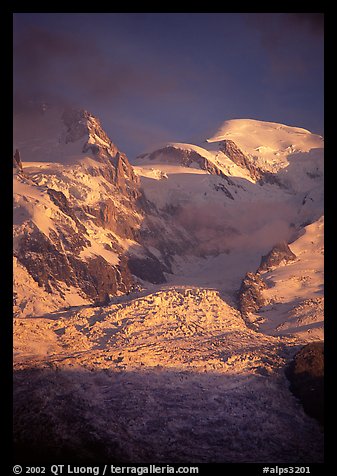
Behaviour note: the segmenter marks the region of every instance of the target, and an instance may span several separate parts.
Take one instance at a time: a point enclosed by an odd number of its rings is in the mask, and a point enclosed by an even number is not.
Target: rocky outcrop
[[[324,422],[324,342],[313,342],[303,347],[294,357],[291,363],[286,369],[286,375],[290,382],[290,390],[299,398],[303,405],[305,411],[311,416],[317,419],[323,426]]]
[[[40,286],[45,288],[47,292],[52,292],[51,284],[57,280],[62,281],[69,285],[72,283],[72,271],[64,253],[58,250],[56,246],[42,233],[34,226],[30,233],[26,232],[22,237],[14,253],[20,263],[24,266],[32,277]]]
[[[165,267],[154,255],[142,258],[133,256],[129,257],[128,262],[128,267],[131,273],[136,276],[146,281],[156,284],[159,284],[167,282],[163,271],[167,271]]]
[[[121,259],[119,265],[112,266],[101,256],[85,260],[81,259],[79,254],[82,249],[90,243],[80,234],[65,230],[58,235],[54,231],[49,238],[39,231],[35,226],[32,231],[24,234],[20,240],[14,253],[20,263],[24,266],[35,281],[48,292],[53,293],[56,289],[62,294],[61,284],[76,288],[87,298],[94,300],[100,299],[108,293],[112,295],[119,291],[126,292],[131,288],[133,281],[126,260]]]
[[[130,164],[125,154],[118,151],[113,159],[116,171],[114,182],[117,187],[123,192],[121,193],[126,193],[134,199],[138,199],[141,194],[139,190],[140,182],[139,178],[135,174],[133,168]]]
[[[275,184],[283,188],[286,188],[286,186],[275,173],[262,169],[258,164],[254,163],[254,157],[248,156],[244,154],[234,141],[230,140],[221,140],[219,149],[226,154],[226,156],[232,160],[235,164],[248,171],[250,176],[260,185],[269,184]]]
[[[47,192],[48,194],[53,203],[59,207],[61,211],[71,218],[75,223],[79,232],[86,234],[88,232],[87,231],[84,225],[80,222],[75,213],[73,209],[71,208],[67,199],[63,192],[48,188]]]
[[[263,297],[262,292],[266,287],[265,283],[259,274],[248,272],[245,276],[243,280],[238,294],[239,306],[240,311],[243,316],[246,317],[251,313],[258,311],[265,303],[265,299]]]
[[[110,265],[103,257],[98,256],[83,262],[71,256],[70,259],[75,279],[75,285],[83,290],[88,298],[93,300],[96,302],[106,302],[106,298],[107,294],[114,295],[119,291],[124,293],[130,290],[134,282],[129,270],[126,260],[121,261],[119,265],[115,266]]]
[[[74,142],[84,138],[86,141],[83,145],[83,152],[87,152],[91,146],[95,146],[92,151],[94,154],[100,151],[106,151],[107,156],[115,156],[118,150],[116,146],[111,141],[103,129],[99,120],[99,119],[94,116],[87,111],[82,109],[69,109],[71,108],[65,110],[62,116],[62,120],[66,127],[66,131],[64,139],[65,143]]]
[[[172,163],[186,167],[189,167],[193,164],[198,164],[201,170],[204,170],[213,175],[217,175],[224,178],[227,176],[217,166],[206,158],[195,151],[194,150],[182,149],[172,146],[167,146],[163,148],[156,151],[146,156],[150,160],[158,160],[162,163]],[[143,156],[139,156],[140,158]]]
[[[22,173],[23,171],[22,163],[20,153],[18,149],[16,149],[13,158],[13,166],[17,171]]]
[[[261,177],[257,182],[258,184],[262,186],[265,184],[277,185],[281,188],[287,189],[288,188],[287,184],[282,181],[279,177],[277,173],[273,173],[268,171],[261,171]]]
[[[261,272],[270,270],[284,262],[289,262],[295,260],[296,256],[290,249],[286,242],[281,242],[272,248],[272,250],[266,255],[262,256],[260,265],[255,273],[248,272],[245,276],[241,284],[241,286],[238,292],[238,296],[239,308],[243,317],[247,317],[251,314],[256,313],[260,308],[266,304],[262,291],[266,288],[266,284],[261,275]]]
[[[135,241],[138,237],[138,231],[140,224],[140,220],[137,215],[132,213],[126,214],[119,209],[118,208],[113,200],[110,198],[99,203],[94,207],[84,206],[84,210],[92,216],[96,225],[105,229],[110,230],[122,238],[134,239]]]
[[[222,140],[219,147],[221,151],[225,153],[227,157],[231,159],[235,164],[247,170],[252,178],[256,180],[261,180],[262,174],[258,167],[241,151],[234,141],[230,140]]]
[[[271,251],[266,255],[262,256],[260,265],[257,272],[268,271],[274,267],[279,266],[282,262],[285,263],[293,261],[296,259],[296,255],[292,252],[286,242],[281,242],[273,247]]]
[[[217,191],[221,190],[226,196],[232,200],[234,200],[234,198],[232,194],[230,192],[225,186],[224,184],[220,183],[218,184],[214,184],[214,189]]]

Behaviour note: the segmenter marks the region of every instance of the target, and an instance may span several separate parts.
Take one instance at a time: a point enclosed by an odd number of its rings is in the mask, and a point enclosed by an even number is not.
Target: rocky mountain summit
[[[135,175],[131,166],[125,154],[121,153],[118,149],[112,142],[103,129],[99,120],[85,110],[79,110],[67,109],[62,115],[62,119],[66,127],[63,137],[65,144],[77,142],[79,140],[84,140],[82,151],[83,155],[89,153],[98,161],[106,166],[98,169],[110,181],[114,184],[124,193],[130,194],[136,199],[140,194],[138,190],[139,186],[139,180]],[[91,168],[90,172],[95,175],[95,168]]]

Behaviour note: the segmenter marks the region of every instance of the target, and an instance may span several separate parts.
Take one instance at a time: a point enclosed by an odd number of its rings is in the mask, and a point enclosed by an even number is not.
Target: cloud
[[[28,26],[17,30],[14,45],[14,88],[16,104],[23,104],[23,97],[55,101],[63,100],[68,101],[77,99],[81,104],[91,98],[102,103],[125,100],[141,97],[153,102],[163,97],[171,97],[173,101],[179,91],[180,82],[173,63],[169,68],[162,68],[149,58],[140,67],[136,56],[137,48],[130,46],[129,55],[124,57],[118,53],[118,43],[111,48],[93,39],[90,34],[78,36],[70,33],[50,31],[38,26]]]
[[[289,224],[293,221],[297,209],[291,204],[280,202],[269,203],[263,202],[248,202],[243,205],[241,201],[239,216],[236,208],[227,207],[222,203],[214,201],[206,205],[198,204],[186,204],[179,212],[176,217],[178,223],[194,234],[199,242],[199,250],[203,253],[214,254],[248,249],[255,250],[257,254],[265,253],[282,240],[287,241],[291,238],[293,231]]]
[[[324,33],[324,13],[288,13],[284,16],[285,23],[292,24],[297,28],[305,28],[310,32],[315,35],[322,36]]]
[[[180,86],[180,81],[184,73],[177,74],[178,65],[163,65],[145,51],[142,58],[136,57],[140,47],[128,38],[117,36],[109,31],[109,42],[114,43],[110,48],[107,41],[103,43],[96,30],[91,35],[89,30],[85,35],[62,31],[48,30],[41,26],[22,25],[15,30],[14,49],[14,116],[18,113],[35,113],[36,103],[46,102],[53,106],[64,107],[79,107],[87,109],[100,117],[104,116],[107,132],[115,139],[115,128],[119,131],[123,143],[134,142],[138,144],[138,153],[150,145],[160,141],[168,140],[169,132],[165,125],[148,123],[147,114],[157,110],[157,118],[160,110],[161,117],[165,119],[165,107],[180,103],[183,96]],[[186,101],[191,96],[186,95]]]
[[[303,79],[311,70],[313,63],[312,52],[311,50],[313,45],[322,45],[324,28],[324,15],[319,13],[250,13],[244,15],[247,25],[258,32],[262,46],[266,51],[273,80],[279,79],[283,81],[287,79],[291,80],[297,77]]]
[[[29,27],[18,33],[14,46],[14,78],[15,92],[20,96],[39,96],[45,99],[58,97],[69,98],[75,91],[80,95],[85,93],[103,96],[117,95],[128,83],[135,73],[129,67],[123,64],[110,63],[94,42],[90,42],[84,37],[80,39],[70,34],[51,32],[39,27]]]

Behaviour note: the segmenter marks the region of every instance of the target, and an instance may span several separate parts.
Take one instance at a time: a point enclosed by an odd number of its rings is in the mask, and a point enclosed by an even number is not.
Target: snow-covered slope
[[[317,184],[322,185],[323,175],[323,162],[324,140],[321,136],[300,128],[269,122],[246,119],[238,119],[225,122],[216,134],[203,143],[203,147],[191,144],[175,143],[170,143],[159,149],[137,157],[137,165],[157,163],[175,165],[205,170],[211,174],[221,176],[225,175],[244,179],[262,185],[267,183],[276,184],[294,193],[304,193],[311,189]]]
[[[160,149],[140,156],[136,162],[135,171],[148,198],[162,211],[169,212],[174,220],[196,238],[198,252],[202,257],[175,259],[174,274],[169,281],[186,285],[210,285],[220,288],[233,295],[247,272],[255,272],[263,255],[267,254],[277,243],[301,243],[301,234],[308,233],[307,225],[311,223],[315,233],[322,227],[323,203],[323,138],[303,129],[267,122],[243,119],[225,122],[218,132],[202,147],[189,144],[171,143]],[[306,255],[287,267],[299,279],[304,272],[303,263],[311,259],[322,267],[321,254],[309,247]],[[291,288],[280,301],[289,302],[294,301],[297,287],[289,286],[294,280],[289,275],[283,282]],[[307,288],[296,302],[301,303],[312,298],[311,291]],[[265,310],[266,324],[259,328],[264,331],[274,327]],[[303,338],[322,337],[320,324],[320,331],[303,334]],[[323,276],[317,270],[315,282],[323,284]],[[265,300],[269,299],[267,294],[278,290],[273,288],[266,293]],[[297,323],[295,332],[300,335]]]
[[[296,258],[293,262],[282,264],[274,269],[261,274],[268,287],[262,292],[267,304],[260,309],[259,314],[261,318],[259,327],[261,331],[270,333],[274,335],[284,335],[295,334],[304,340],[324,340],[324,247],[324,216],[303,229],[303,234],[289,246]]]
[[[204,148],[193,144],[181,143],[169,143],[166,146],[148,153],[138,156],[136,162],[137,167],[143,164],[148,167],[152,164],[158,163],[169,166],[181,166],[186,168],[190,168],[194,170],[203,170],[213,175],[222,176],[235,176],[244,178],[252,181],[251,177],[248,171],[238,166],[231,160],[220,150],[208,150]]]
[[[324,147],[324,142],[323,138],[304,129],[271,122],[248,119],[232,119],[224,122],[219,129],[211,138],[207,139],[208,143],[230,140],[234,141],[244,154],[263,159],[268,163],[276,164],[276,167],[283,167],[287,162],[288,156],[297,152],[308,152],[312,149],[319,149]]]
[[[237,119],[224,122],[218,131],[207,142],[217,147],[238,165],[248,170],[252,178],[260,182],[276,183],[290,190],[304,192],[312,187],[315,179],[319,181],[323,176],[323,157],[324,141],[322,137],[300,128],[269,122],[246,119]]]

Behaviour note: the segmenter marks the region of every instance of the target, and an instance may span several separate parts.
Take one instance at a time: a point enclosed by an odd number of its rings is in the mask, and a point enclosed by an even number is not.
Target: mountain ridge
[[[52,462],[65,455],[90,464],[98,457],[126,462],[151,463],[255,462],[260,461],[304,465],[323,461],[323,426],[308,414],[291,392],[285,370],[305,344],[324,341],[324,260],[323,157],[320,148],[307,151],[292,150],[273,156],[277,164],[253,157],[231,137],[203,148],[192,144],[171,144],[138,158],[133,165],[105,134],[97,119],[85,111],[73,112],[67,126],[59,121],[49,122],[47,109],[43,115],[49,135],[38,128],[20,139],[17,127],[15,147],[20,153],[13,162],[14,198],[14,442],[16,451],[23,459]],[[310,393],[310,381],[303,390]],[[300,391],[304,380],[297,381]]]
[[[270,172],[256,165],[253,158],[241,151],[232,139],[222,139],[216,147],[213,141],[209,150],[193,144],[174,143],[140,156],[133,165],[104,132],[99,120],[86,110],[68,110],[53,119],[50,131],[57,136],[58,150],[71,158],[59,156],[60,162],[32,162],[23,160],[22,169],[13,167],[16,194],[14,254],[16,258],[17,280],[27,272],[38,285],[37,294],[47,307],[49,298],[65,305],[95,302],[107,302],[112,296],[127,293],[140,286],[158,285],[178,279],[190,280],[179,276],[180,263],[184,261],[203,265],[210,259],[217,259],[219,263],[212,272],[219,286],[238,291],[245,274],[256,270],[262,255],[266,255],[280,242],[289,243],[300,237],[303,224],[315,222],[323,213],[321,198],[317,191],[322,190],[322,173],[307,173],[321,156],[293,149],[281,157],[282,166]],[[34,312],[31,305],[25,302],[22,283],[16,282],[21,292],[16,295],[16,312],[21,315]],[[220,285],[220,262],[237,266],[229,282],[225,271]],[[292,130],[297,138],[298,128],[254,121],[254,127],[261,123],[282,132],[284,126],[288,137]],[[34,158],[37,138],[33,139],[29,158]],[[44,118],[48,124],[48,111],[44,111]],[[18,129],[15,142],[20,143]],[[40,144],[39,155],[45,146]],[[302,135],[311,136],[307,130]]]

